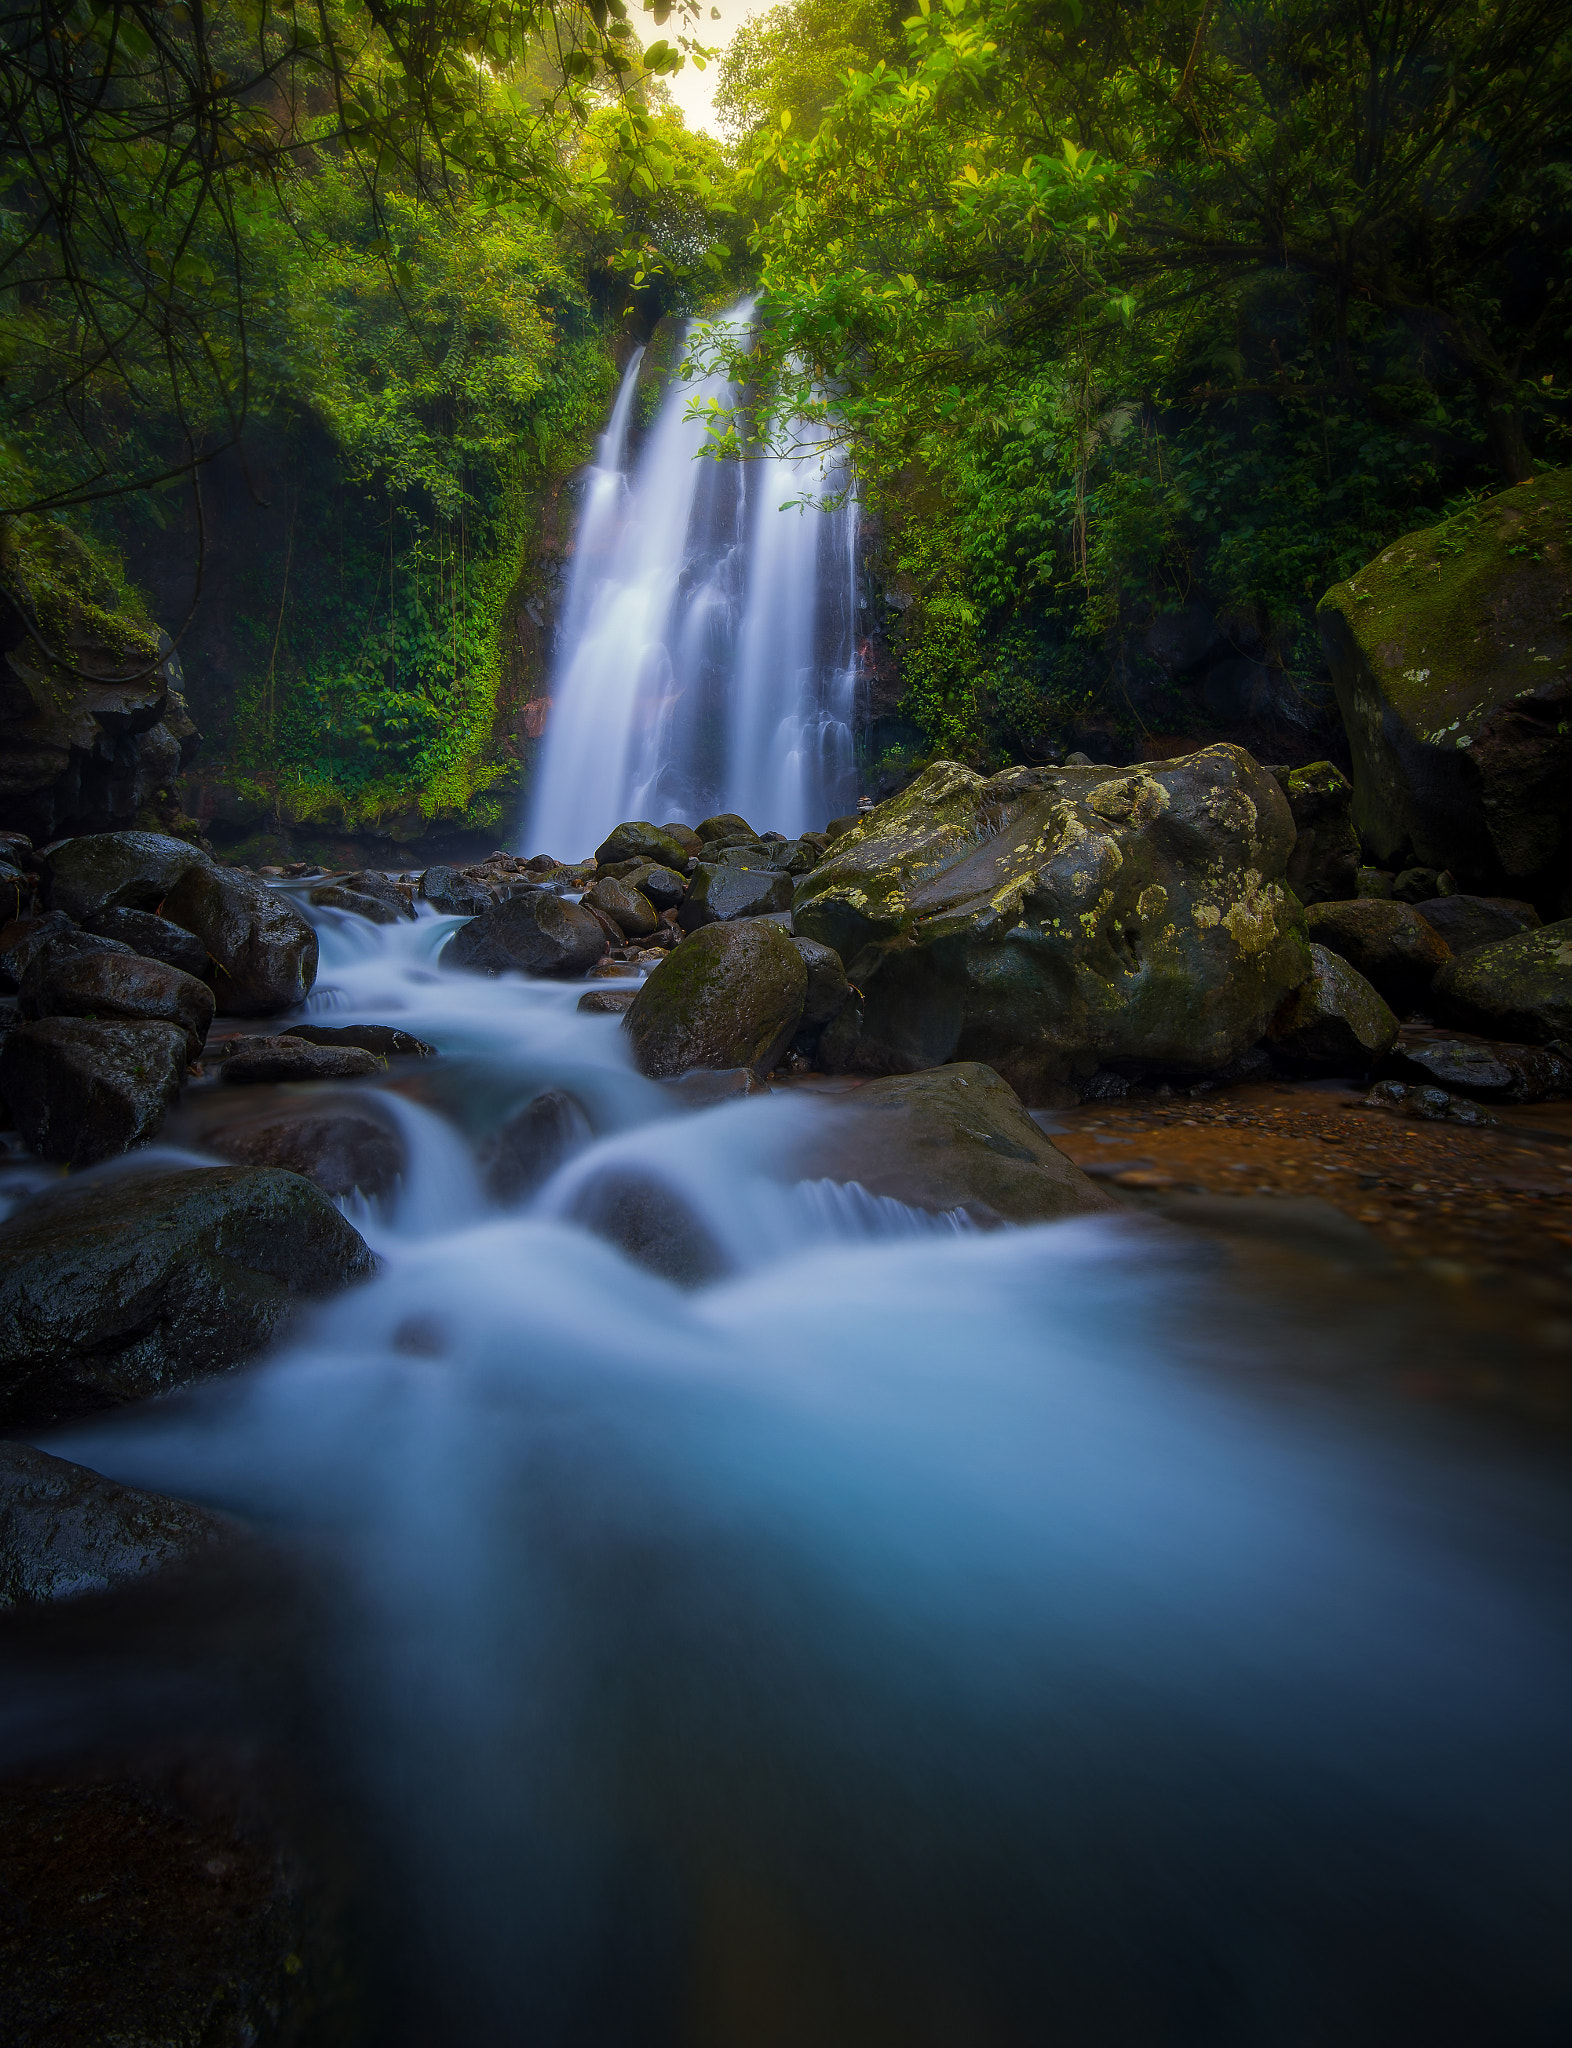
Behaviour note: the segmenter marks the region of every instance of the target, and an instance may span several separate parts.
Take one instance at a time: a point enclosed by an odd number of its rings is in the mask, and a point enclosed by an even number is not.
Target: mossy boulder
[[[1399,1031],[1398,1019],[1374,987],[1346,960],[1323,946],[1312,943],[1313,974],[1287,1000],[1268,1028],[1268,1045],[1284,1064],[1299,1071],[1358,1076],[1370,1072],[1395,1044]]]
[[[1451,871],[1467,889],[1555,901],[1572,877],[1572,471],[1562,470],[1508,490],[1440,525],[1408,534],[1323,598],[1317,616],[1353,757],[1355,824],[1380,866],[1397,870],[1416,864]]]
[[[1437,1014],[1449,1023],[1490,1037],[1539,1044],[1572,1039],[1572,919],[1566,919],[1495,942],[1450,963],[1437,977],[1433,994]]]
[[[672,1078],[697,1068],[768,1073],[785,1051],[801,1019],[809,985],[808,966],[781,926],[765,920],[739,920],[709,925],[691,935],[651,972],[623,1020],[640,1070],[653,1078]]]
[[[1352,814],[1353,785],[1332,762],[1322,761],[1301,768],[1275,770],[1293,817],[1297,837],[1287,867],[1287,883],[1302,903],[1353,898],[1358,893],[1359,841]]]
[[[651,900],[629,882],[608,877],[597,881],[583,899],[586,906],[609,917],[625,937],[632,939],[646,937],[655,931],[659,921],[658,914]]]
[[[1172,762],[1129,771],[1104,767],[1016,768],[987,779],[955,763],[940,763],[834,840],[824,860],[795,886],[793,930],[835,949],[864,1000],[834,1021],[830,1063],[853,1071],[902,1072],[975,1058],[996,1067],[1027,1100],[1048,1100],[1100,1066],[1199,1074],[1222,1068],[1259,1039],[1269,1019],[1311,970],[1301,907],[1284,880],[1296,833],[1286,799],[1272,776],[1239,747],[1215,746]]]
[[[689,855],[688,846],[666,829],[645,821],[629,821],[618,825],[596,851],[595,862],[597,869],[612,867],[634,860],[654,862],[684,872]]]

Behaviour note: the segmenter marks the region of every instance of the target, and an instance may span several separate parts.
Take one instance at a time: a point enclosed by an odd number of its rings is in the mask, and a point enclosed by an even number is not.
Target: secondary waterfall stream
[[[408,1162],[397,1194],[354,1211],[385,1263],[378,1279],[318,1311],[278,1356],[224,1383],[57,1434],[52,1447],[123,1480],[208,1501],[248,1518],[297,1575],[305,1718],[375,1876],[365,2038],[378,2043],[1033,2048],[1481,2048],[1564,2040],[1568,2019],[1568,1522],[1554,1476],[1501,1444],[1481,1448],[1294,1366],[1403,1340],[1340,1322],[1334,1304],[1243,1289],[1204,1243],[1130,1217],[983,1233],[801,1177],[801,1146],[836,1102],[795,1091],[696,1110],[631,1070],[616,1020],[577,1014],[578,986],[438,973],[447,917],[381,927],[316,909],[324,961],[313,1016],[398,1022],[442,1054],[355,1094],[396,1121]],[[106,1647],[47,1686],[0,1678],[8,1753],[45,1757],[89,1727],[178,1726],[199,1655],[147,1673]],[[722,1248],[722,1276],[686,1290],[651,1276],[604,1241],[595,1192],[633,1172],[661,1181]],[[521,1209],[488,1196],[476,1144],[504,1113],[553,1087],[581,1106],[582,1145]]]
[[[529,848],[578,859],[625,817],[689,823],[729,810],[791,837],[851,808],[856,795],[852,724],[857,683],[856,504],[803,509],[801,500],[835,494],[814,451],[716,462],[701,456],[706,426],[685,416],[692,401],[735,404],[741,395],[719,372],[690,382],[670,375],[636,458],[629,455],[645,359],[640,349],[625,371],[611,418],[586,477],[550,689],[551,708],[532,787],[525,837]],[[745,327],[753,309],[746,303],[727,317]]]

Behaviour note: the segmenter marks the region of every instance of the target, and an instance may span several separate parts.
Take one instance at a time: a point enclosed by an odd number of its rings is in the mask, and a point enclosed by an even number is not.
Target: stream
[[[1564,1469],[1532,1445],[1393,1403],[1348,1369],[1419,1343],[1420,1322],[1341,1309],[1331,1275],[1296,1289],[1242,1276],[1206,1238],[1131,1213],[990,1233],[800,1174],[797,1161],[836,1097],[798,1088],[698,1107],[632,1071],[617,1020],[577,1014],[581,985],[438,974],[434,960],[455,918],[382,926],[314,909],[323,949],[312,1019],[396,1023],[440,1050],[356,1091],[397,1122],[409,1165],[393,1198],[348,1207],[384,1263],[377,1279],[314,1312],[282,1352],[240,1376],[55,1434],[48,1447],[126,1482],[218,1505],[256,1528],[291,1589],[283,1631],[260,1630],[243,1693],[287,1664],[292,1735],[359,1856],[366,2038],[380,2042],[1001,2048],[1263,2048],[1552,2044],[1572,2033],[1569,1530]],[[99,1648],[4,1686],[4,1730],[12,1758],[80,1742],[91,1728],[177,1725],[201,1695],[208,1613],[176,1657]],[[580,1147],[518,1212],[488,1199],[475,1141],[544,1088],[565,1090],[584,1113]],[[661,1186],[721,1251],[721,1275],[684,1289],[628,1261],[598,1230],[606,1189]],[[201,1085],[160,1157],[200,1153]]]

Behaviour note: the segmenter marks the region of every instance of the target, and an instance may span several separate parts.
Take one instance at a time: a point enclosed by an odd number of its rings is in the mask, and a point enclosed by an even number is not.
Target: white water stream
[[[984,1234],[798,1177],[798,1148],[835,1103],[782,1094],[694,1112],[631,1070],[616,1020],[576,1015],[580,987],[438,974],[446,918],[382,928],[324,910],[318,1018],[394,1021],[442,1049],[380,1091],[409,1148],[402,1192],[363,1220],[386,1264],[378,1279],[321,1309],[278,1358],[188,1396],[65,1431],[54,1447],[124,1480],[207,1500],[249,1517],[310,1568],[313,1711],[345,1796],[362,1816],[397,1932],[372,1972],[375,2042],[779,2048],[1551,2048],[1572,2019],[1567,1712],[1572,1699],[1565,1506],[1545,1474],[1280,1373],[1291,1357],[1350,1350],[1350,1331],[1236,1292],[1221,1261],[1133,1217]],[[723,1250],[724,1277],[685,1291],[630,1264],[581,1221],[594,1187],[632,1172],[662,1182]],[[573,1095],[593,1136],[519,1214],[487,1202],[474,1147],[504,1114],[549,1086]],[[57,1699],[4,1702],[12,1744],[45,1746],[65,1716]]]
[[[722,462],[701,458],[705,425],[685,418],[691,400],[736,403],[740,393],[718,374],[688,382],[672,376],[636,458],[629,451],[643,352],[631,360],[587,478],[550,686],[551,706],[523,832],[526,849],[582,859],[622,819],[693,823],[722,811],[737,811],[758,829],[796,835],[850,809],[856,796],[852,725],[858,676],[855,579],[857,507],[799,510],[801,496],[823,496],[827,482],[813,453]],[[744,325],[753,310],[746,303],[728,317]]]

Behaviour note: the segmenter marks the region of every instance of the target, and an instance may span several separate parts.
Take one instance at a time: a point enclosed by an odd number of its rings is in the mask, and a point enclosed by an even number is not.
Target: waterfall
[[[551,683],[551,708],[533,783],[525,833],[527,849],[581,858],[622,818],[692,823],[720,811],[738,811],[756,826],[796,835],[851,807],[857,793],[852,731],[858,672],[855,593],[856,503],[825,510],[799,501],[827,495],[823,462],[815,451],[720,462],[700,458],[706,426],[685,416],[694,397],[734,405],[741,393],[721,374],[670,382],[635,460],[630,463],[630,433],[644,357],[631,359],[589,472]],[[739,325],[752,316],[747,302],[727,317]]]

